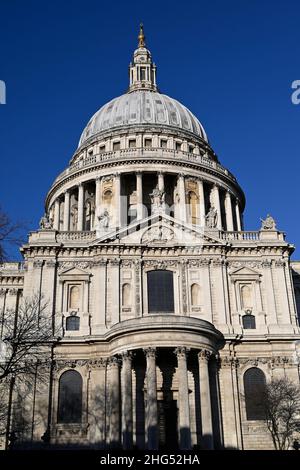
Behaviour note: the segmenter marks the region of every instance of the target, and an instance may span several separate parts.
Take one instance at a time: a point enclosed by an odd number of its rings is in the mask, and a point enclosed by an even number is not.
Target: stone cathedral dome
[[[150,51],[146,47],[143,29],[141,27],[141,32],[139,38],[139,47],[134,51],[133,60],[129,67],[130,84],[128,92],[112,100],[100,108],[92,117],[83,131],[79,143],[79,147],[86,143],[90,139],[99,135],[105,131],[112,129],[119,129],[123,127],[130,128],[146,125],[150,125],[154,127],[163,127],[172,130],[182,131],[186,133],[190,133],[194,136],[208,142],[206,133],[202,125],[189,109],[176,100],[159,92],[156,83],[156,65],[153,63]]]
[[[204,128],[197,118],[186,107],[176,100],[166,95],[150,90],[139,89],[125,94],[110,101],[98,110],[91,119],[81,135],[79,146],[85,143],[86,140],[108,129],[117,128],[124,126],[134,126],[143,125],[166,126],[189,132],[199,137],[207,142],[208,140]]]

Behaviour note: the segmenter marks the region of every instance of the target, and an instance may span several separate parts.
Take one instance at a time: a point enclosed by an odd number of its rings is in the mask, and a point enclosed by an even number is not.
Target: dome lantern
[[[146,47],[144,31],[143,25],[141,22],[140,29],[138,40],[138,49],[134,50],[133,61],[129,66],[129,73],[130,81],[129,92],[142,89],[142,90],[146,90],[157,91],[156,78],[156,65],[153,63],[150,51]]]

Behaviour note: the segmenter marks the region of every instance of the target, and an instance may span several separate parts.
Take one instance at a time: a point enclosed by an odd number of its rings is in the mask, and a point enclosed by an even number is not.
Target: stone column
[[[142,179],[142,172],[136,172],[136,192],[137,216],[137,220],[141,220],[143,217],[143,198]]]
[[[184,174],[179,174],[178,179],[179,200],[179,204],[180,210],[179,209],[180,218],[181,222],[184,223],[186,222],[186,203],[185,184],[185,179]]]
[[[198,353],[199,371],[200,393],[200,407],[201,411],[202,431],[203,440],[204,448],[209,450],[213,449],[213,434],[212,417],[211,400],[210,391],[209,376],[208,363],[210,356],[210,352],[206,350],[202,350]]]
[[[64,213],[63,226],[63,230],[68,232],[69,228],[70,208],[70,193],[67,189],[64,194]]]
[[[179,409],[179,442],[181,450],[187,450],[191,448],[190,416],[189,401],[188,375],[187,366],[187,354],[189,350],[184,347],[179,347],[174,350],[177,356],[178,366],[178,380],[179,382],[178,387]]]
[[[84,187],[82,183],[81,182],[78,186],[78,220],[77,229],[78,231],[82,231],[83,229],[83,219],[84,201]]]
[[[241,231],[241,219],[240,215],[239,202],[237,198],[235,206],[236,215],[237,227],[238,232],[239,231]]]
[[[106,273],[107,267],[107,259],[101,259],[94,262],[94,267],[92,280],[93,286],[93,304],[92,329],[92,334],[101,334],[105,331],[106,327],[106,309],[107,287],[107,277]]]
[[[158,172],[158,189],[161,191],[165,192],[164,175],[164,173],[162,172]],[[165,202],[163,202],[162,207],[162,212],[165,213],[166,211],[166,206]]]
[[[158,188],[159,190],[164,191],[164,173],[162,172],[158,172]]]
[[[146,418],[146,430],[147,448],[150,450],[158,450],[158,419],[157,396],[157,389],[156,366],[156,349],[151,347],[144,350],[146,357],[146,381],[147,395]]]
[[[109,378],[108,382],[109,400],[109,443],[111,447],[118,447],[120,442],[120,393],[119,389],[120,385],[119,378],[119,362],[117,358],[113,356],[109,359],[108,366],[108,370]]]
[[[58,198],[55,200],[54,207],[54,228],[55,230],[59,230],[59,226],[60,210],[60,202]]]
[[[232,231],[234,230],[233,226],[233,222],[232,205],[231,196],[229,192],[227,190],[225,198],[225,203],[226,221],[227,231]]]
[[[217,220],[217,228],[220,230],[222,230],[222,222],[221,211],[220,202],[219,187],[216,183],[213,187],[212,192],[213,190],[213,203],[218,215]]]
[[[203,181],[202,179],[198,179],[198,187],[199,207],[199,223],[200,227],[205,227],[205,199],[204,192]]]
[[[115,176],[114,180],[115,198],[115,226],[116,228],[120,227],[121,221],[121,216],[120,211],[121,207],[121,203],[120,199],[121,195],[121,177],[119,173],[116,173]]]
[[[127,352],[122,353],[122,369],[121,376],[122,398],[122,441],[124,449],[131,449],[133,444],[133,418],[132,395],[132,353],[129,351],[125,351]]]
[[[120,260],[117,258],[110,260],[109,268],[109,272],[107,273],[111,280],[111,296],[112,300],[111,313],[111,323],[112,325],[120,322]]]
[[[101,215],[102,210],[101,205],[101,191],[102,179],[101,177],[97,177],[96,179],[95,196],[95,212],[94,229],[96,228],[98,220],[97,218]]]

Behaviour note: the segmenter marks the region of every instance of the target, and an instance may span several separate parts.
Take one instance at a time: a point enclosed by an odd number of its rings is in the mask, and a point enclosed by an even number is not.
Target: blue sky
[[[234,173],[246,194],[245,227],[249,230],[258,230],[261,218],[270,212],[277,221],[279,229],[286,231],[288,241],[298,247],[294,257],[300,259],[299,175],[300,121],[300,106],[291,104],[292,82],[300,78],[299,29],[300,2],[291,0],[220,0],[150,1],[116,1],[76,0],[72,1],[0,0],[0,79],[5,81],[7,89],[7,105],[0,105],[0,140],[1,170],[0,203],[12,219],[25,221],[30,229],[36,229],[43,210],[44,198],[54,179],[66,166],[76,148],[82,130],[93,113],[107,101],[125,92],[128,84],[128,65],[137,43],[138,24],[144,22],[147,42],[158,68],[158,83],[161,91],[181,101],[200,119],[222,164]],[[18,249],[10,249],[11,258],[19,259]]]

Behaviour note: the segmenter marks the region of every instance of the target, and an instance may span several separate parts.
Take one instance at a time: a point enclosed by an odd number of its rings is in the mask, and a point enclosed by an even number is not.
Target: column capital
[[[156,358],[156,348],[153,347],[149,347],[144,349],[143,350],[147,358]]]
[[[96,359],[93,359],[89,361],[89,368],[92,369],[101,369],[106,368],[108,360],[106,359],[108,358],[100,358]]]
[[[97,176],[95,179],[96,183],[100,183],[102,179],[102,176]]]
[[[178,346],[174,351],[178,359],[186,359],[188,354],[190,350],[189,348],[182,346]]]
[[[108,367],[114,368],[118,368],[119,366],[120,360],[115,356],[111,356],[113,357],[109,357],[107,361]]]
[[[84,184],[83,182],[79,182],[77,186],[79,187],[77,188],[81,188],[85,185]]]
[[[212,355],[212,353],[211,352],[205,349],[203,349],[198,352],[198,360],[202,362],[202,361],[204,362],[206,361],[207,363]]]
[[[126,350],[128,351],[124,351],[120,353],[122,360],[122,362],[129,361],[127,362],[131,362],[133,358],[133,353],[134,352]]]
[[[135,173],[136,176],[142,176],[143,172],[142,170],[136,170]]]
[[[181,178],[183,178],[183,180],[186,176],[186,174],[182,172],[180,173],[178,173],[178,177]]]

